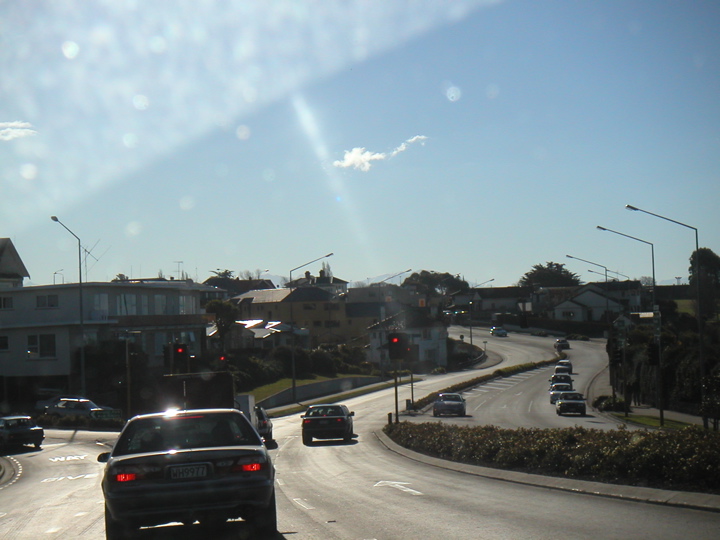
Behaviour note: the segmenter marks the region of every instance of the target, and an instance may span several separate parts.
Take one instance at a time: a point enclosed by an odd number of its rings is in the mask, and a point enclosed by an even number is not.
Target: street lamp
[[[79,319],[81,339],[80,356],[80,365],[81,391],[81,395],[86,396],[85,363],[85,343],[84,320],[83,295],[82,282],[82,247],[80,238],[55,216],[51,216],[51,220],[58,223],[69,232],[72,236],[76,238],[78,245],[78,271],[79,275],[78,279],[79,301]]]
[[[695,234],[695,251],[694,270],[696,281],[696,295],[699,350],[698,349],[701,377],[701,400],[704,401],[704,385],[706,369],[704,358],[703,335],[703,326],[701,306],[700,270],[699,259],[699,248],[698,229],[689,225],[658,214],[647,211],[631,205],[625,205],[625,209],[641,212],[673,223],[693,230]],[[703,419],[704,428],[708,429],[708,418],[704,414]]]
[[[495,280],[495,278],[492,278],[488,280],[481,283],[475,285],[475,289],[476,288],[482,287],[481,286],[486,284]]]
[[[655,319],[656,312],[660,312],[656,302],[656,280],[655,267],[654,244],[648,241],[620,232],[603,227],[597,226],[598,230],[609,232],[640,242],[650,245],[651,249],[652,275],[652,296],[653,316],[656,326],[654,339],[657,346],[658,361],[657,380],[658,403],[660,415],[659,418],[661,426],[664,426],[664,417],[662,400],[661,373],[662,372],[661,365],[660,332],[659,320]]]
[[[293,301],[290,302],[291,318],[291,324],[293,339],[293,346],[291,350],[292,387],[292,401],[297,403],[296,396],[296,373],[295,350],[296,343],[295,342],[295,331],[293,307]],[[289,283],[292,287],[292,275],[293,271],[300,269],[322,259],[334,256],[332,252],[312,260],[290,270],[289,275]]]
[[[630,277],[617,271],[609,270],[609,272],[616,274],[616,280],[619,281],[619,276],[621,276],[629,280],[631,278]],[[590,269],[586,270],[591,273],[594,273],[599,275],[603,275],[604,274]]]
[[[407,269],[407,270],[397,273],[388,277],[384,279],[377,283],[379,284],[383,283],[391,279],[401,275],[412,271],[412,269]]]

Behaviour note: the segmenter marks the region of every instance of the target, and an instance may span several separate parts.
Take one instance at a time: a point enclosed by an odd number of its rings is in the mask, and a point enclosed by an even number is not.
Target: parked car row
[[[586,404],[584,396],[573,388],[573,380],[571,376],[573,372],[573,365],[568,359],[563,359],[558,361],[555,366],[553,374],[549,380],[550,383],[549,394],[550,403],[555,405],[556,415],[562,415],[568,413],[576,413],[584,416],[586,413]]]

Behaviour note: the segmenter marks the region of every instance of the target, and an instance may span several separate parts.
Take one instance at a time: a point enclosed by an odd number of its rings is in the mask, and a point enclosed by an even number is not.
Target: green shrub
[[[673,431],[654,431],[602,430],[579,427],[556,429],[525,429],[511,430],[488,426],[466,427],[436,422],[419,424],[403,422],[385,426],[384,432],[399,445],[427,455],[463,463],[558,476],[606,482],[713,493],[720,493],[720,433],[707,431],[695,426]]]

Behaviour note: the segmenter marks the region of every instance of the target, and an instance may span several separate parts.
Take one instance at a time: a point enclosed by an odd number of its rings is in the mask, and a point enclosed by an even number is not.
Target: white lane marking
[[[53,457],[49,458],[49,461],[54,462],[76,461],[83,460],[87,457],[87,454],[83,455],[67,456],[63,456]]]
[[[293,501],[294,502],[301,507],[307,510],[314,510],[315,508],[309,503],[302,499],[298,498],[294,498]]]
[[[98,473],[92,473],[88,474],[83,474],[72,476],[67,476],[50,478],[46,478],[40,481],[42,483],[48,483],[61,481],[66,480],[91,479],[98,477]]]
[[[413,495],[422,495],[422,493],[408,487],[407,488],[408,482],[388,481],[378,481],[373,487],[391,487]]]

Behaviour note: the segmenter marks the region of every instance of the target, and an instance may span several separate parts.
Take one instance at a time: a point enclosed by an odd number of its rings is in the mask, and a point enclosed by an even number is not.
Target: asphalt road
[[[387,414],[394,410],[394,391],[389,389],[345,401],[355,413],[356,438],[348,445],[339,441],[318,442],[308,447],[301,444],[299,415],[273,419],[277,447],[271,450],[277,471],[278,538],[297,540],[316,539],[427,539],[466,538],[513,539],[672,538],[715,539],[720,528],[720,513],[596,496],[576,491],[565,491],[550,485],[527,485],[503,478],[495,479],[462,470],[442,467],[389,450],[377,435],[387,421]],[[104,444],[112,444],[114,434],[65,432],[48,429],[48,441],[41,451],[30,450],[4,459],[20,473],[0,488],[0,538],[26,539],[49,538],[103,538],[102,497],[99,485],[102,466],[94,460]],[[497,389],[515,398],[473,396],[469,401],[479,407],[472,418],[478,420],[502,409],[503,405],[537,403],[539,418],[554,419],[554,413],[542,414],[542,407],[552,408],[534,396],[546,375],[539,373],[517,383],[514,389]],[[509,362],[544,359],[552,352],[550,339],[510,334],[508,339],[487,342],[491,356]],[[443,388],[464,377],[470,378],[496,368],[487,367],[469,372],[427,378],[413,387],[416,397]],[[144,531],[140,538],[207,538],[200,530],[169,527]],[[216,538],[251,538],[241,523],[229,527]],[[401,402],[410,397],[410,387],[400,389]],[[518,422],[522,414],[507,414],[507,423]],[[585,375],[578,366],[578,378]],[[559,421],[576,422],[575,417]]]

